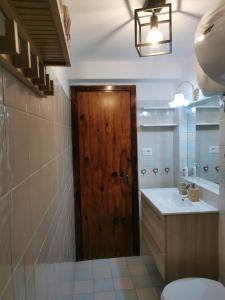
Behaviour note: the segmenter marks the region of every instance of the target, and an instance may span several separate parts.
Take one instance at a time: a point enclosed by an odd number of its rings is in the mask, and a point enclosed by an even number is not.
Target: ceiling
[[[72,22],[72,28],[71,33],[72,39],[70,52],[72,62],[91,61],[131,61],[140,59],[134,47],[134,30],[133,9],[143,7],[143,0],[66,0],[69,6]],[[206,11],[212,7],[212,2],[216,5],[217,0],[172,0],[167,2],[172,3],[173,9],[173,54],[169,56],[175,58],[182,57],[182,58],[193,55],[193,48],[194,36],[197,25],[201,17]],[[144,58],[147,60],[158,59],[157,57],[153,58]]]

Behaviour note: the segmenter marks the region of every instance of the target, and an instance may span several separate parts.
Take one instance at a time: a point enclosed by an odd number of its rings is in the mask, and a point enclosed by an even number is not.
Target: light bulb
[[[146,117],[147,115],[148,117],[148,112],[146,111],[142,111],[142,116]]]
[[[146,43],[149,43],[153,45],[156,45],[163,40],[163,35],[157,27],[155,27],[151,28],[151,29],[147,35],[146,41],[148,42]]]
[[[183,94],[181,93],[179,93],[175,95],[174,100],[169,103],[170,107],[174,108],[181,107],[187,107],[190,103],[190,101],[186,99],[185,98]]]

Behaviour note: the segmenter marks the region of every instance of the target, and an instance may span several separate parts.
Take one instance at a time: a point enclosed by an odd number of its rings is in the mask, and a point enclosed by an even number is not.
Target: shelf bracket
[[[46,73],[45,68],[43,64],[39,63],[39,76],[38,78],[34,78],[33,80],[33,84],[36,85],[40,86],[42,85],[46,85]]]
[[[40,77],[39,64],[39,57],[35,55],[32,55],[31,53],[31,67],[29,68],[25,68],[24,71],[24,75],[28,78],[34,79],[38,79]]]
[[[44,91],[49,91],[50,89],[50,79],[49,74],[46,74],[45,77],[45,84],[44,85],[40,85],[39,88],[40,90],[46,92]]]
[[[49,91],[45,91],[44,94],[47,96],[54,96],[54,84],[53,80],[50,80],[50,90]]]
[[[20,48],[21,50],[20,54],[17,54],[13,56],[13,63],[16,68],[31,68],[31,54],[30,45],[29,41],[26,41],[20,40]]]
[[[0,54],[18,54],[20,53],[18,35],[18,30],[16,21],[14,20],[5,19],[5,34],[4,36],[0,36]]]

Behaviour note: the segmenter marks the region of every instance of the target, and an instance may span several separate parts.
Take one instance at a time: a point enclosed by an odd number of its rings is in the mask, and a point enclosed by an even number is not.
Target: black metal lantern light
[[[171,4],[166,4],[166,0],[147,0],[143,8],[135,10],[135,46],[137,50],[140,57],[145,57],[158,55],[162,55],[172,53],[172,8]]]

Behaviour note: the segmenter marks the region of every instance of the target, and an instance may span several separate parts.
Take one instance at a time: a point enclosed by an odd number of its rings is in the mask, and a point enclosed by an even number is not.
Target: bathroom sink
[[[217,212],[218,210],[212,206],[201,200],[198,202],[193,202],[186,198],[183,200],[177,188],[162,188],[158,189],[142,189],[141,191],[145,196],[155,207],[160,213],[164,215],[171,214],[181,214],[200,213],[204,213]]]
[[[158,198],[158,202],[162,203],[160,204],[166,206],[170,208],[174,207],[174,208],[178,207],[182,207],[193,206],[193,203],[188,199],[190,198],[182,198],[177,191],[166,192],[166,194],[165,194],[160,191],[157,194],[157,192],[155,193]],[[160,196],[164,195],[164,197],[163,198]]]

